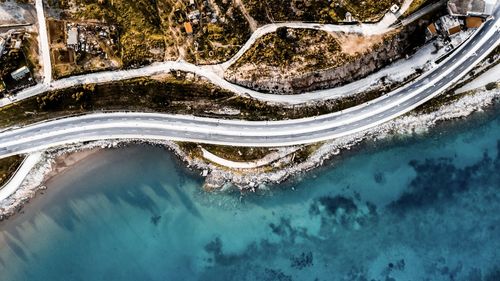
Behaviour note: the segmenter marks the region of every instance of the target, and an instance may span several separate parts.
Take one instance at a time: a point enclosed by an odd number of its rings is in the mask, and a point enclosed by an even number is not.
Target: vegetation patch
[[[412,55],[417,49],[425,43],[425,22],[412,24],[402,28],[379,35],[365,36],[358,34],[337,32],[333,33],[312,29],[292,29],[283,27],[256,40],[255,44],[244,53],[238,61],[227,70],[224,76],[227,80],[240,85],[260,91],[276,94],[295,94],[340,86],[362,78],[388,65],[399,58]]]
[[[7,94],[12,93],[21,89],[35,84],[30,68],[30,67],[35,68],[37,67],[37,61],[28,60],[25,55],[25,51],[30,55],[30,59],[34,59],[29,51],[31,47],[29,46],[23,46],[21,50],[10,51],[0,57],[0,98]],[[24,67],[28,67],[28,73],[16,79],[12,75],[12,73],[19,69]]]
[[[215,155],[224,159],[237,162],[244,162],[253,161],[261,159],[276,150],[273,148],[247,147],[241,147],[220,145],[202,144],[198,144],[187,142],[177,142],[181,149],[188,153],[192,157],[203,158],[201,148],[203,148]]]
[[[350,13],[354,20],[365,22],[377,21],[380,20],[393,4],[400,4],[401,2],[397,0],[346,0],[342,1],[338,0],[329,1],[317,0],[308,0],[304,1],[296,0],[270,0],[266,1],[254,0],[242,0],[242,1],[252,17],[257,21],[262,24],[274,22],[293,21],[298,21],[328,23],[338,23],[346,20],[347,13]]]
[[[49,43],[52,44],[62,44],[66,41],[65,26],[64,21],[54,20],[49,20],[48,22],[47,20],[47,24],[49,39]]]
[[[261,91],[281,94],[285,93],[292,94],[315,90],[319,88],[328,88],[341,85],[363,77],[391,62],[406,52],[405,47],[412,44],[410,40],[406,41],[406,36],[403,32],[395,31],[383,35],[363,36],[357,34],[335,33],[309,29],[290,29],[283,27],[258,39],[254,45],[234,64],[225,72],[225,78],[232,82]]]
[[[86,1],[77,0],[77,5],[84,7],[78,14],[81,19],[94,19],[103,20],[107,23],[116,24],[120,25],[120,37],[119,42],[122,52],[122,60],[125,65],[141,65],[156,60],[163,59],[164,39],[160,24],[160,20],[157,11],[155,0],[114,1],[105,1],[101,4],[97,1]],[[158,49],[162,51],[158,53],[152,52],[153,49]]]
[[[22,162],[24,157],[17,155],[16,156],[12,156],[5,158],[0,159],[0,188],[4,186],[13,175]]]
[[[348,59],[348,55],[343,55],[341,46],[335,36],[327,32],[309,29],[289,29],[285,27],[280,27],[276,32],[268,34],[258,39],[255,43],[235,64],[233,68],[241,67],[246,64],[250,64],[257,63],[266,67],[273,67],[277,68],[282,72],[286,72],[290,71],[298,73],[313,69],[325,68],[337,66],[343,64]]]
[[[296,164],[302,163],[304,162],[321,147],[324,143],[325,142],[318,142],[312,144],[303,146],[302,148],[297,151],[292,159],[293,160],[292,162]]]
[[[63,17],[67,19],[84,22],[89,21],[109,23],[118,25],[119,40],[115,43],[121,51],[121,58],[125,66],[143,65],[153,61],[162,60],[165,47],[165,42],[160,19],[157,10],[157,1],[153,0],[133,0],[115,1],[107,0],[103,1],[97,0],[72,0],[74,1],[51,0],[48,5],[65,10]],[[151,51],[158,50],[158,52]]]
[[[251,98],[238,96],[214,86],[205,81],[201,81],[181,75],[176,77],[171,76],[158,80],[146,78],[141,78],[99,85],[92,84],[49,92],[0,108],[0,127],[29,124],[58,117],[94,112],[111,111],[129,111],[156,112],[233,119],[260,120],[277,120],[292,119],[330,113],[348,108],[378,97],[391,88],[369,92],[339,100],[327,101],[311,107],[284,107],[280,105],[269,104]],[[238,114],[227,115],[219,112],[224,112],[224,109],[235,109]]]
[[[182,150],[190,157],[206,161],[203,155],[201,148],[205,149],[211,153],[226,160],[237,162],[246,162],[257,161],[278,150],[278,148],[250,147],[241,147],[221,145],[199,144],[187,142],[176,142],[180,148]],[[251,172],[257,169],[262,172],[268,172],[304,162],[324,144],[322,142],[307,145],[303,145],[293,152],[279,159],[277,159],[269,164],[254,168],[242,170],[238,169],[234,170],[240,173]],[[220,166],[224,169],[231,169],[231,168]]]
[[[184,58],[188,61],[198,64],[210,64],[219,63],[230,59],[241,47],[248,39],[251,34],[249,24],[236,4],[234,0],[229,1],[216,0],[212,1],[194,1],[194,6],[180,1],[170,4],[176,8],[168,14],[165,10],[162,14],[162,18],[168,17],[168,20],[164,20],[164,25],[168,25],[165,35],[176,39],[176,45],[184,54]],[[188,34],[184,24],[189,24],[192,29],[192,34]]]
[[[325,31],[310,29],[291,29],[284,27],[280,27],[274,32],[266,35],[258,39],[255,43],[229,70],[234,71],[238,68],[258,64],[259,74],[262,70],[261,66],[275,68],[282,74],[297,74],[340,66],[352,61],[358,56],[369,52],[374,48],[388,40],[392,39],[396,33],[391,33],[384,35],[364,36],[357,34],[335,33],[330,33]]]
[[[261,159],[270,153],[276,150],[272,148],[250,147],[241,147],[227,146],[217,145],[203,144],[202,147],[208,151],[224,159],[231,160],[229,161],[244,162],[253,161]]]
[[[432,3],[437,1],[434,0],[413,0],[410,5],[408,9],[405,11],[404,16],[407,16],[415,12],[421,8],[429,4],[433,4]]]
[[[217,63],[227,60],[234,55],[250,36],[249,24],[234,1],[217,0],[209,1],[141,0],[123,0],[119,1],[105,0],[49,0],[50,7],[61,11],[61,18],[74,22],[78,24],[91,22],[118,26],[119,39],[115,46],[121,51],[121,59],[125,67],[143,65],[156,61],[183,59],[197,64]]]

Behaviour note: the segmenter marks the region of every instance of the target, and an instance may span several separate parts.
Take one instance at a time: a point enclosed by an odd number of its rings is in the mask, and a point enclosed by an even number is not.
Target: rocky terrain
[[[331,58],[341,60],[339,64],[327,63],[323,61],[327,56],[306,61],[301,64],[293,64],[279,65],[265,61],[256,63],[245,63],[245,55],[240,59],[244,62],[238,62],[227,70],[224,77],[231,82],[260,91],[278,94],[295,94],[322,89],[340,86],[362,78],[386,66],[392,62],[413,53],[417,47],[424,43],[424,37],[413,35],[424,33],[418,31],[420,25],[412,25],[395,34],[388,34],[379,38],[370,38],[370,42],[351,40],[357,35],[347,34],[332,34],[340,45],[342,51]],[[259,50],[250,50],[247,52],[258,52],[251,57],[259,56]],[[298,43],[299,44],[308,44],[306,40]],[[349,47],[346,42],[351,42]],[[357,42],[353,47],[352,42]],[[347,36],[349,40],[344,40]]]

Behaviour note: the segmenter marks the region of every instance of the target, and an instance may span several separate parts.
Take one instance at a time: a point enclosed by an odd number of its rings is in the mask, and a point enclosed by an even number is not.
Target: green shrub
[[[492,90],[497,88],[497,83],[495,82],[491,82],[487,84],[486,83],[486,87],[485,85],[486,90]]]

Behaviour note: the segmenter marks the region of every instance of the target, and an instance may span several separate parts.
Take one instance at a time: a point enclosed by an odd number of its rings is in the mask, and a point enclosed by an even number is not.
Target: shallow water
[[[500,280],[500,197],[500,120],[498,108],[440,126],[427,135],[369,144],[297,180],[261,193],[242,196],[238,193],[206,194],[201,189],[202,179],[183,168],[171,154],[159,148],[140,146],[111,150],[93,156],[53,179],[48,185],[48,191],[26,207],[24,213],[0,225],[0,280],[312,280]]]

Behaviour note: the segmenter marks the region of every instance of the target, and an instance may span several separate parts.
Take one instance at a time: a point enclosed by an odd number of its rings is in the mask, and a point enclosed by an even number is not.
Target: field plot
[[[0,39],[4,49],[0,57],[0,97],[10,94],[16,91],[34,84],[35,82],[33,74],[33,69],[37,69],[36,60],[32,60],[37,55],[32,52],[36,52],[36,50],[33,46],[36,42],[30,34],[24,31],[24,29],[10,29],[5,37],[0,37]]]
[[[116,27],[90,22],[76,22],[52,19],[48,21],[49,37],[54,75],[57,78],[82,73],[103,70],[116,69],[122,66],[119,57],[119,50],[116,45],[117,37],[117,32]]]
[[[49,1],[50,11],[60,11],[58,18],[79,24],[83,22],[91,22],[117,27],[117,41],[112,45],[118,49],[118,56],[123,63],[123,67],[133,67],[147,64],[157,61],[183,59],[190,62],[201,64],[216,63],[226,61],[239,50],[249,37],[251,32],[249,25],[236,1],[224,1],[216,0],[206,1],[142,0],[104,1],[92,0],[88,1],[76,0],[68,1]]]

